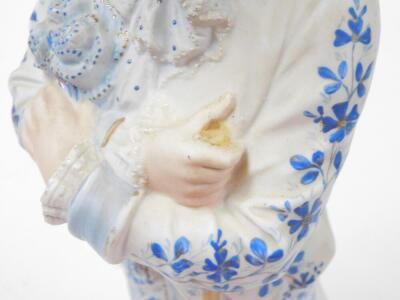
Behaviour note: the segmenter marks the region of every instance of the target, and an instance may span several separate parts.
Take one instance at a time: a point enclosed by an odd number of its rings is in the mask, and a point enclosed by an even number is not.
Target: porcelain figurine
[[[11,75],[10,86],[14,99],[12,116],[21,144],[36,162],[47,184],[42,200],[44,219],[51,224],[66,224],[73,235],[87,242],[109,263],[125,265],[132,298],[139,300],[223,299],[320,300],[324,298],[319,286],[319,276],[329,264],[334,252],[333,241],[326,210],[329,194],[347,156],[351,140],[365,102],[375,64],[379,35],[379,8],[376,0],[40,0],[32,14],[28,51],[20,67]]]

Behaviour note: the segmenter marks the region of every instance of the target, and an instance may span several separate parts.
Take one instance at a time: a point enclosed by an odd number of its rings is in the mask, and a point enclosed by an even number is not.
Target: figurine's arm
[[[25,108],[38,92],[42,88],[50,81],[44,71],[36,67],[35,66],[35,59],[30,50],[28,48],[25,56],[19,67],[12,73],[9,79],[9,87],[13,100],[12,116],[15,129],[19,138],[21,145],[25,148],[24,142],[22,141],[21,134],[21,125],[23,121]]]
[[[197,133],[212,120],[224,120],[233,112],[235,105],[233,97],[228,94],[198,112],[188,120],[180,122],[176,125],[145,137],[141,143],[131,147],[142,147],[143,154],[144,174],[146,178],[146,188],[168,195],[182,205],[191,206],[200,206],[211,205],[224,199],[228,191],[229,182],[235,167],[242,157],[243,147],[238,143],[232,144],[228,147],[224,148],[215,147],[198,138]],[[84,183],[73,200],[68,210],[68,222],[70,231],[76,236],[89,242],[99,254],[109,262],[118,263],[125,259],[131,252],[126,244],[129,236],[129,231],[137,209],[141,204],[143,192],[140,187],[131,184],[116,173],[106,157],[102,162]],[[115,139],[125,140],[129,138],[127,134]],[[124,133],[123,129],[117,129],[114,135]],[[121,153],[121,148],[114,150]],[[112,143],[115,136],[110,138]]]

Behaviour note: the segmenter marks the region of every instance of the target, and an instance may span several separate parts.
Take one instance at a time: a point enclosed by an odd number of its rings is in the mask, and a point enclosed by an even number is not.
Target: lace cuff
[[[72,200],[79,190],[82,184],[85,180],[101,162],[101,159],[93,143],[89,141],[86,141],[74,146],[69,153],[66,158],[54,173],[49,180],[45,191],[41,199],[45,221],[53,225],[57,225],[65,223],[67,219],[68,209]]]
[[[143,164],[143,141],[148,129],[140,120],[134,124],[130,125],[125,122],[125,118],[117,119],[109,130],[102,146],[102,154],[117,175],[126,182],[133,187],[133,189],[139,193],[143,191],[146,181]]]

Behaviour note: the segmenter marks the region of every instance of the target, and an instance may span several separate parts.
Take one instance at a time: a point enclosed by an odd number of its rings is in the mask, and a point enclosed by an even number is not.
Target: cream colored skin
[[[208,205],[223,200],[229,189],[229,184],[236,166],[243,155],[244,148],[239,142],[235,142],[233,146],[228,148],[222,148],[210,145],[195,137],[201,129],[212,120],[224,120],[229,117],[235,108],[235,101],[232,95],[227,94],[198,112],[190,118],[150,136],[144,141],[144,167],[148,188],[158,192],[167,194],[181,204],[194,207]],[[29,104],[25,111],[22,133],[23,144],[37,164],[46,182],[67,155],[70,149],[90,136],[94,127],[94,107],[90,102],[76,103],[69,100],[54,82],[44,87]]]

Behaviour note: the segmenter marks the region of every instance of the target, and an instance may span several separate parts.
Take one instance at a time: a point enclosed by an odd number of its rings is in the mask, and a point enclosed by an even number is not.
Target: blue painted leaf
[[[279,220],[282,222],[284,222],[287,218],[288,217],[284,214],[280,213],[277,215]]]
[[[180,237],[175,243],[174,249],[175,255],[175,259],[177,259],[188,252],[190,247],[190,243],[186,237]]]
[[[283,279],[279,279],[277,280],[272,282],[272,285],[275,287],[279,286],[283,283]]]
[[[346,130],[345,128],[341,128],[332,134],[329,139],[330,143],[339,143],[343,141],[343,140],[346,136]]]
[[[168,260],[167,256],[164,251],[161,245],[157,243],[152,243],[151,246],[151,250],[154,256],[160,259],[166,261],[164,262],[168,262]]]
[[[204,271],[213,272],[211,271],[216,271],[218,268],[218,266],[213,263],[208,257],[204,262],[203,269]]]
[[[337,171],[339,171],[342,163],[342,153],[340,150],[336,155],[334,161],[334,167],[335,167]]]
[[[316,151],[314,154],[313,152],[312,161],[319,166],[323,166],[322,165],[324,161],[325,156],[324,152],[320,151]]]
[[[222,274],[222,275],[226,281],[228,281],[232,279],[233,277],[237,275],[237,271],[230,269],[223,269]]]
[[[300,262],[304,259],[305,253],[304,251],[300,251],[297,255],[294,261],[295,263],[299,263]]]
[[[347,76],[348,66],[346,61],[342,61],[339,66],[338,68],[338,72],[341,79],[343,80]]]
[[[359,35],[362,29],[363,25],[363,20],[360,18],[359,18],[355,20],[350,20],[348,21],[348,25],[350,29],[355,35]]]
[[[282,259],[284,255],[284,253],[282,249],[279,249],[275,251],[268,257],[268,262],[271,263],[278,261]]]
[[[313,118],[318,117],[316,115],[308,111],[305,111],[303,114],[304,116],[309,118]]]
[[[363,78],[364,82],[365,81],[369,79],[371,75],[373,67],[373,63],[372,63],[370,64],[369,64]]]
[[[347,33],[344,31],[340,29],[339,29],[335,31],[336,39],[335,37],[334,46],[336,47],[340,47],[345,45],[351,42],[352,40],[352,36],[351,36]]]
[[[360,19],[362,17],[367,13],[368,9],[366,5],[365,5],[362,10],[360,14]]]
[[[228,253],[229,252],[225,249],[223,249],[219,251],[214,253],[214,257],[217,262],[218,265],[220,265],[224,263],[227,257]]]
[[[299,216],[303,218],[304,218],[308,215],[309,211],[309,202],[308,201],[304,202],[301,206],[295,208],[294,212]]]
[[[236,256],[232,256],[226,265],[228,267],[239,268],[240,266],[240,260],[238,255],[234,255]]]
[[[207,280],[208,279],[217,283],[220,283],[222,279],[220,273],[218,272],[211,274],[207,276]]]
[[[350,8],[349,9],[349,13],[352,17],[352,18],[356,19],[357,17],[357,15],[353,7],[352,7]]]
[[[331,95],[335,93],[341,88],[342,84],[341,82],[334,82],[336,83],[329,84],[324,87],[324,91],[327,95]]]
[[[292,207],[290,201],[286,200],[284,204],[284,205],[286,209],[286,210],[290,212],[292,209]]]
[[[364,84],[363,83],[359,83],[361,84],[358,84],[357,89],[357,93],[360,98],[364,97],[366,93],[366,88]]]
[[[325,117],[322,119],[323,127],[322,131],[325,133],[326,133],[338,127],[338,121],[337,121],[331,117]]]
[[[249,254],[248,253],[245,257],[245,260],[250,264],[254,266],[260,266],[264,264],[264,262],[259,260],[253,256]]]
[[[358,63],[356,69],[355,77],[358,82],[360,82],[362,78],[363,74],[363,67],[362,63]]]
[[[370,44],[371,40],[371,28],[369,28],[360,36],[359,40],[362,44],[366,45]]]
[[[289,228],[290,226],[290,234],[293,234],[298,231],[298,230],[302,225],[302,221],[298,220],[290,220],[288,223]]]
[[[330,79],[336,81],[338,81],[339,80],[336,75],[332,70],[327,67],[320,67],[318,70],[319,75],[323,78],[326,79]]]
[[[259,291],[258,295],[260,296],[258,297],[264,297],[268,295],[269,291],[269,286],[268,284],[263,286],[262,286]]]
[[[179,274],[193,266],[193,263],[190,261],[186,259],[182,259],[172,264],[171,266],[174,271]]]
[[[311,166],[312,168],[312,163],[305,157],[301,155],[294,155],[290,160],[290,162],[292,166],[295,170],[302,170],[309,169]]]
[[[251,250],[256,256],[257,257],[262,260],[266,260],[267,256],[267,247],[266,243],[262,240],[258,238],[254,238],[251,242],[250,246]]]
[[[291,266],[288,271],[289,274],[292,275],[293,275],[298,273],[298,267],[296,266]]]
[[[301,230],[298,236],[297,235],[297,240],[300,241],[307,236],[307,235],[309,231],[310,226],[309,225],[305,225]]]
[[[302,177],[301,182],[304,185],[308,185],[312,183],[318,178],[319,172],[320,171],[309,171]]]
[[[349,103],[350,102],[346,101],[344,102],[338,103],[334,105],[333,105],[332,109],[337,119],[338,120],[342,120],[345,118]]]

